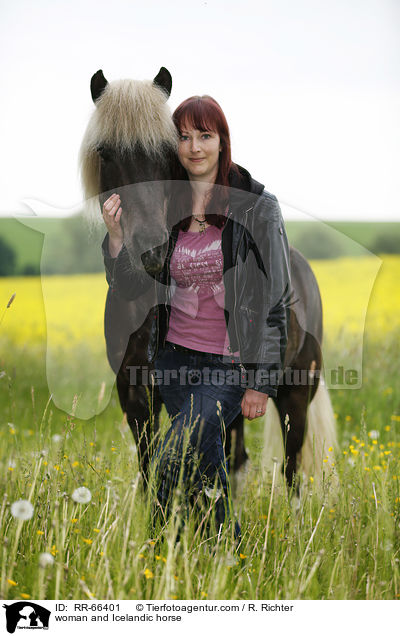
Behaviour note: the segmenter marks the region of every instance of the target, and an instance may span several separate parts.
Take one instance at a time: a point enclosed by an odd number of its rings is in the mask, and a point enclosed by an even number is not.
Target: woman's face
[[[180,162],[187,172],[190,180],[197,181],[204,181],[210,183],[214,183],[218,174],[219,156],[221,148],[220,137],[218,133],[213,131],[204,132],[187,126],[183,126],[179,140],[178,153]]]

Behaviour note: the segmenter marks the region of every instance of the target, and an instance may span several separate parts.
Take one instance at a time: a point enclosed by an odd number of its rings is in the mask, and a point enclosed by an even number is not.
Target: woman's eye
[[[207,139],[211,138],[211,135],[207,133],[205,133],[201,136],[205,139]]]
[[[182,141],[186,141],[188,138],[188,136],[184,135],[180,135],[180,140]]]

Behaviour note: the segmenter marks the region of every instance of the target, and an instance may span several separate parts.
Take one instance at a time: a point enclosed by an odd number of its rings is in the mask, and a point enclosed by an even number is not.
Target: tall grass
[[[236,552],[229,527],[210,536],[198,530],[200,517],[191,514],[178,543],[175,538],[183,512],[177,499],[169,522],[154,532],[149,522],[152,502],[141,486],[133,437],[120,413],[115,394],[107,410],[89,422],[80,421],[54,408],[47,394],[42,364],[25,353],[19,358],[9,353],[1,365],[5,372],[0,384],[3,420],[0,432],[0,465],[2,489],[0,520],[2,555],[0,590],[2,598],[138,598],[237,599],[241,598],[336,599],[393,599],[399,596],[400,446],[400,418],[398,389],[394,382],[397,363],[395,351],[398,335],[383,347],[373,342],[367,349],[368,377],[361,391],[332,392],[341,442],[341,452],[335,461],[341,487],[331,490],[328,483],[318,489],[312,480],[302,485],[301,505],[297,511],[277,476],[266,473],[260,464],[263,421],[258,419],[245,427],[252,464],[242,496],[233,503],[242,527],[243,542]],[[34,515],[29,521],[19,521],[10,515],[10,504],[17,499],[28,499],[34,506]],[[93,495],[88,505],[74,503],[71,495],[78,486],[86,486]],[[44,551],[53,555],[55,564],[40,568],[39,557]]]

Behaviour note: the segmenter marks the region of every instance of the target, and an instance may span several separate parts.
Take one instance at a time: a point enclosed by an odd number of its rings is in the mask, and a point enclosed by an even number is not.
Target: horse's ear
[[[93,101],[96,102],[102,94],[108,83],[108,82],[104,76],[102,70],[99,70],[92,76],[90,85],[91,93]]]
[[[172,78],[170,73],[165,67],[161,67],[159,72],[153,81],[153,84],[159,88],[161,88],[166,94],[168,99],[169,95],[170,97],[172,86]]]

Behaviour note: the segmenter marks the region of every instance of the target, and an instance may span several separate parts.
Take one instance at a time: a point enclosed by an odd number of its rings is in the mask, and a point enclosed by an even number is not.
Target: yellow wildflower
[[[144,572],[144,574],[146,578],[147,579],[154,578],[154,576],[150,569],[146,568]]]
[[[20,596],[24,599],[28,599],[32,597],[30,595],[25,593],[21,593]]]
[[[89,538],[86,538],[82,537],[82,540],[89,545],[91,545],[93,542],[93,540]]]

